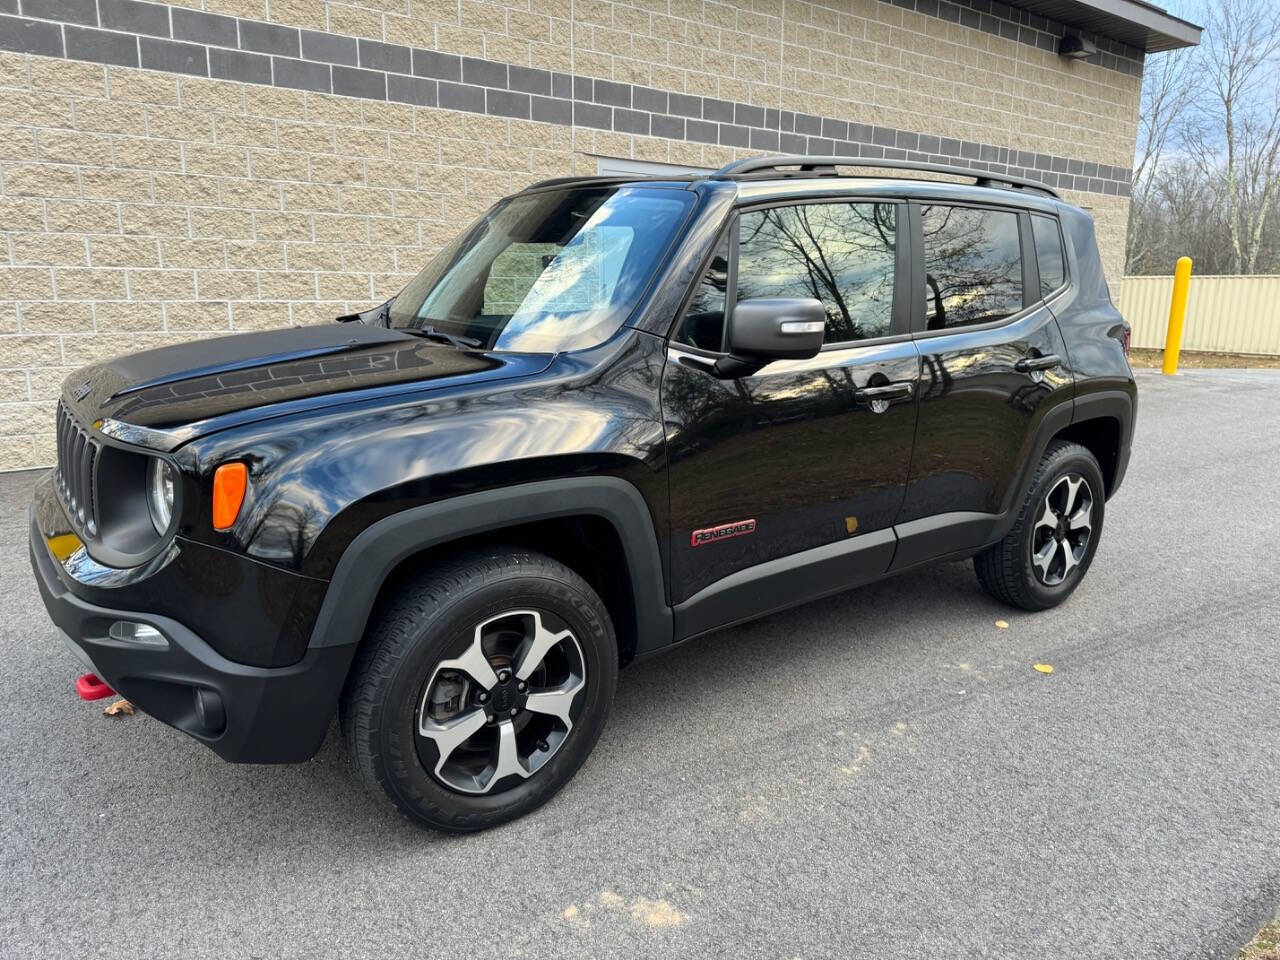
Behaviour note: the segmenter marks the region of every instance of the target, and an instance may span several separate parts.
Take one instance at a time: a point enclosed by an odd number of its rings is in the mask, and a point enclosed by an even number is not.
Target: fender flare
[[[1026,495],[1038,466],[1051,440],[1068,426],[1088,420],[1107,417],[1119,420],[1121,432],[1121,450],[1110,494],[1118,487],[1127,465],[1132,436],[1134,400],[1130,393],[1123,390],[1104,390],[1075,397],[1072,403],[1062,403],[1051,409],[1041,421],[1036,430],[1032,455],[1024,462],[1021,474],[1014,488],[1016,495],[1009,501],[989,537],[989,542],[994,543],[1004,536],[1016,521],[1019,507]]]
[[[673,615],[667,602],[663,568],[654,523],[645,500],[634,485],[618,477],[601,476],[540,481],[463,495],[407,509],[379,520],[360,533],[344,551],[335,569],[311,635],[308,649],[350,645],[353,656],[383,582],[401,561],[422,550],[454,540],[516,524],[583,514],[601,517],[615,527],[624,551],[634,600],[638,653],[669,646],[673,638]]]
[[[1072,423],[1104,417],[1112,417],[1118,420],[1121,424],[1125,440],[1131,437],[1135,399],[1130,392],[1123,390],[1105,390],[1078,395],[1075,399]]]

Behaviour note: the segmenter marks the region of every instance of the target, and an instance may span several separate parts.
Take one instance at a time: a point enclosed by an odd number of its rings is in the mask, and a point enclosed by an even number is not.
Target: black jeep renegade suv
[[[481,829],[536,809],[571,778],[598,740],[622,665],[687,639],[942,558],[973,557],[980,585],[1005,602],[1032,611],[1063,602],[1087,571],[1129,456],[1137,393],[1125,354],[1127,326],[1109,299],[1090,217],[1040,184],[993,173],[916,165],[911,169],[966,177],[963,183],[849,173],[849,158],[777,157],[737,162],[710,176],[668,180],[577,178],[541,183],[501,202],[457,238],[389,303],[334,324],[232,336],[125,356],[78,372],[67,381],[57,412],[58,467],[38,484],[30,524],[31,557],[46,607],[77,655],[118,692],[233,762],[302,762],[318,749],[335,712],[359,773],[413,820],[447,830]]]

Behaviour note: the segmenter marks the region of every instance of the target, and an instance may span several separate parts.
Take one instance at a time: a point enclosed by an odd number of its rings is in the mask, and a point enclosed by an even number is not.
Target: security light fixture
[[[1093,42],[1078,34],[1069,33],[1060,40],[1058,54],[1065,58],[1080,60],[1086,59],[1097,53],[1097,47]]]

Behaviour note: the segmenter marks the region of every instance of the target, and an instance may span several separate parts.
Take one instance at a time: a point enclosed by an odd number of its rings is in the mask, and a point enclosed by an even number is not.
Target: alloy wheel
[[[532,776],[556,754],[571,732],[579,711],[578,696],[586,682],[585,660],[580,643],[566,624],[539,610],[513,610],[489,618],[475,626],[470,641],[459,656],[439,662],[424,686],[418,713],[419,756],[438,781],[453,790],[470,794],[499,793]]]
[[[1038,579],[1047,586],[1054,587],[1062,584],[1084,559],[1092,533],[1094,498],[1088,482],[1081,476],[1073,473],[1063,476],[1050,487],[1039,510],[1032,532],[1031,559]]]

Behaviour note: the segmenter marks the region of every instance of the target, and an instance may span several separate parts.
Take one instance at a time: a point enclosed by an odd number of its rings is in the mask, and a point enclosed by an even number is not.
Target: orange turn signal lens
[[[213,489],[212,519],[214,529],[221,531],[229,529],[233,526],[242,505],[247,485],[247,467],[245,463],[235,462],[221,465],[215,470]]]

